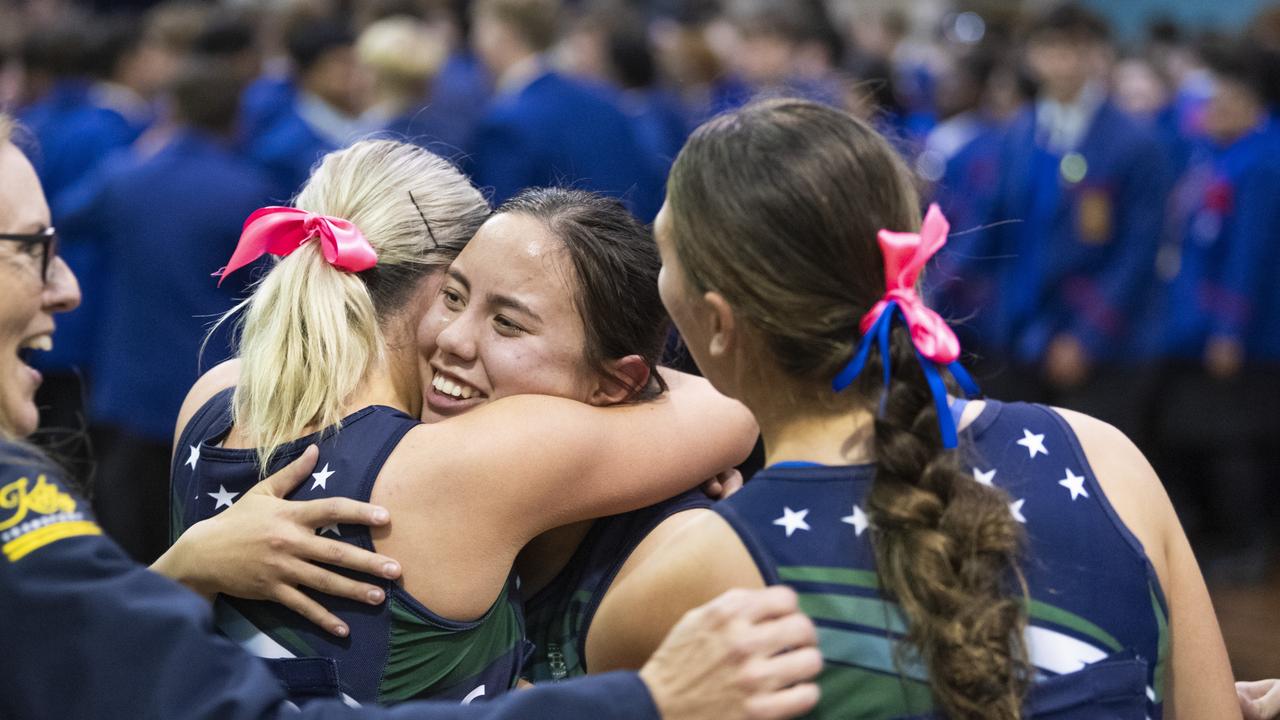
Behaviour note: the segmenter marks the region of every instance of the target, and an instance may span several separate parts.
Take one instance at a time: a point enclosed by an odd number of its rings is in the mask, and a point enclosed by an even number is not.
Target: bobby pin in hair
[[[430,237],[433,242],[433,249],[438,249],[439,245],[438,241],[435,236],[430,224],[413,194],[412,190],[409,190],[408,193],[413,204],[424,224]]]

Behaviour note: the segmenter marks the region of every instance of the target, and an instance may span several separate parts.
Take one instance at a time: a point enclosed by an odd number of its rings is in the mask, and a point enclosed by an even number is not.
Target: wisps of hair
[[[885,392],[885,411],[875,422],[876,475],[868,501],[882,593],[900,604],[908,625],[901,661],[921,661],[928,670],[935,703],[950,719],[1018,718],[1030,674],[1023,634],[1026,622],[1025,587],[1018,564],[1023,535],[1002,491],[979,484],[960,469],[957,453],[943,450],[933,401],[904,327],[894,329],[892,358],[873,357],[849,397],[832,395],[829,382],[851,357],[859,335],[857,322],[885,293],[882,255],[875,241],[879,228],[912,232],[920,227],[919,199],[909,172],[893,148],[867,124],[834,109],[803,100],[779,99],[755,103],[712,120],[696,130],[674,163],[668,186],[673,245],[694,288],[720,292],[744,318],[747,331],[760,338],[761,364],[792,379],[805,401],[843,412],[850,406],[874,408]],[[893,380],[886,392],[881,384],[881,362],[892,362]]]
[[[357,274],[340,271],[326,263],[318,243],[312,242],[278,261],[255,286],[251,296],[223,317],[221,322],[242,311],[237,348],[242,367],[233,403],[234,423],[258,451],[262,472],[266,474],[272,455],[281,445],[307,432],[340,426],[349,399],[385,354],[384,326],[404,308],[426,273],[445,267],[459,253],[488,214],[488,204],[462,173],[448,162],[416,146],[387,140],[362,141],[325,156],[294,202],[299,209],[350,220],[362,231],[379,256],[376,268]],[[426,216],[434,221],[430,233],[423,223]]]

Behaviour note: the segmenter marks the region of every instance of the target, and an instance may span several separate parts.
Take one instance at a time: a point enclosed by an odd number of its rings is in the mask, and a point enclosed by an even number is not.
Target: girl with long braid
[[[1202,578],[1165,492],[1144,458],[1121,433],[1089,417],[1036,405],[951,399],[942,380],[947,370],[967,388],[954,334],[917,296],[914,286],[925,261],[946,241],[947,223],[935,206],[922,222],[910,174],[887,142],[867,125],[835,110],[799,100],[773,100],[715,118],[696,131],[675,162],[655,232],[664,264],[659,283],[663,300],[702,371],[716,388],[751,408],[763,432],[767,465],[745,488],[681,531],[639,567],[619,578],[597,613],[587,648],[594,672],[639,664],[681,612],[725,589],[785,583],[801,593],[802,606],[817,623],[825,664],[818,718],[1159,717],[1166,706],[1182,717],[1238,717],[1225,650]]]

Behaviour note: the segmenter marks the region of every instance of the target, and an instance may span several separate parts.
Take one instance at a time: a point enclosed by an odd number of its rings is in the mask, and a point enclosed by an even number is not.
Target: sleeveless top
[[[349,625],[349,637],[337,638],[280,604],[218,596],[214,612],[220,630],[255,654],[267,658],[318,658],[327,660],[277,662],[273,668],[295,694],[334,694],[333,689],[360,703],[392,703],[425,698],[465,702],[498,695],[515,686],[526,651],[522,613],[513,574],[506,587],[483,618],[465,623],[437,616],[394,581],[331,568],[366,583],[381,587],[387,598],[379,607],[304,590]],[[218,447],[231,429],[232,388],[213,396],[193,417],[181,435],[171,474],[171,536],[175,540],[187,527],[222,511],[260,480],[255,450]],[[297,501],[339,496],[367,502],[378,473],[397,444],[419,420],[386,406],[368,406],[346,417],[339,426],[281,446],[271,463],[271,473],[293,460],[310,444],[318,444],[320,452],[315,471],[288,496]],[[375,549],[367,526],[340,524],[321,528],[317,533],[369,550]]]
[[[961,433],[961,448],[974,481],[993,485],[1008,492],[1012,517],[1025,525],[1027,544],[1022,566],[1029,592],[1027,644],[1035,678],[1024,708],[1026,717],[1079,718],[1161,718],[1169,652],[1168,611],[1155,572],[1136,537],[1124,525],[1104,495],[1072,430],[1057,413],[1043,406],[989,401],[977,419]],[[810,718],[859,718],[935,717],[926,668],[897,651],[907,625],[898,607],[879,592],[866,499],[875,476],[875,466],[824,466],[806,463],[782,463],[759,472],[740,492],[713,507],[737,532],[769,584],[788,584],[800,594],[802,609],[815,621],[825,665],[819,680],[823,697]]]
[[[596,520],[566,565],[553,580],[525,603],[529,639],[534,643],[534,651],[524,670],[524,676],[537,685],[587,674],[585,644],[593,617],[617,575],[637,546],[661,523],[674,514],[687,510],[711,507],[713,503],[698,487],[683,494],[645,508]]]

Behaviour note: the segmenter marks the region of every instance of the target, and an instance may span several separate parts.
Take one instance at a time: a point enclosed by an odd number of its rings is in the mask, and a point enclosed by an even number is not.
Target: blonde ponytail
[[[257,450],[264,475],[276,449],[309,429],[339,427],[350,398],[370,372],[385,361],[384,323],[403,309],[426,274],[449,265],[489,213],[487,203],[465,176],[443,159],[408,143],[381,140],[361,142],[326,156],[294,202],[299,209],[349,220],[363,232],[379,257],[375,268],[358,274],[339,270],[326,263],[318,243],[312,242],[276,262],[247,299],[222,319],[243,310],[239,338],[240,376],[233,403],[234,425]]]

